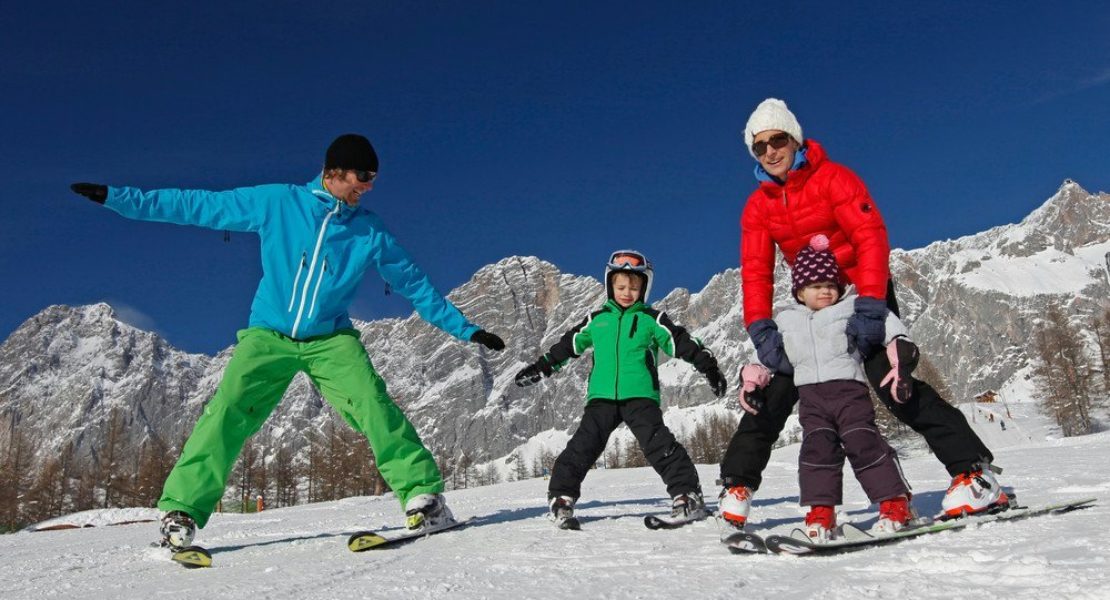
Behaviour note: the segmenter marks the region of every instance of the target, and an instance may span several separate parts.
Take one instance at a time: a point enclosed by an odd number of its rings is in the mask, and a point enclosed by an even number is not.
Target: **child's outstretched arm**
[[[686,329],[674,323],[666,313],[649,310],[648,314],[654,317],[657,327],[654,335],[656,342],[667,354],[686,361],[694,365],[695,369],[706,377],[715,395],[719,398],[723,398],[727,390],[727,382],[720,369],[714,354],[697,339],[691,336]]]
[[[592,346],[592,337],[589,327],[597,313],[593,313],[573,328],[565,333],[550,349],[535,362],[529,365],[517,373],[514,379],[517,386],[526,387],[536,383],[545,377],[550,377],[557,371],[570,359],[579,357],[585,350]]]

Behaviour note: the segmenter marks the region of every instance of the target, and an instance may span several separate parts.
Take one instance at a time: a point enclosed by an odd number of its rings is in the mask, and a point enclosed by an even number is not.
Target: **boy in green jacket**
[[[692,363],[698,371],[706,376],[717,397],[724,397],[727,385],[713,354],[665,314],[646,305],[653,275],[652,264],[640,253],[629,249],[612,253],[606,269],[607,302],[568,332],[541,357],[516,375],[516,384],[523,387],[535,383],[559,370],[570,358],[577,358],[589,348],[594,348],[593,366],[589,378],[587,402],[579,428],[556,460],[549,484],[550,516],[560,528],[578,529],[572,509],[579,496],[581,482],[604,450],[610,435],[622,422],[627,423],[649,462],[663,479],[672,498],[671,521],[694,521],[707,516],[696,469],[687,452],[664,423],[661,409],[657,365],[657,351],[661,348],[668,354]]]

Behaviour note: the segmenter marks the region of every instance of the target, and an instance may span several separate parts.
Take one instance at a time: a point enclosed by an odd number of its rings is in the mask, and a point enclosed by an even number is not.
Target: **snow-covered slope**
[[[1110,451],[1110,432],[999,450],[997,462],[1007,469],[1000,479],[1027,505],[1092,496],[1101,497],[1097,505],[1084,511],[1009,524],[997,523],[831,558],[730,555],[720,544],[713,520],[674,531],[649,531],[642,526],[643,516],[665,510],[663,486],[651,469],[597,470],[588,474],[578,512],[584,523],[582,532],[556,531],[544,516],[546,483],[541,478],[447,493],[456,515],[476,518],[473,526],[395,549],[353,554],[345,548],[346,534],[361,528],[395,528],[403,521],[393,497],[358,498],[243,515],[216,515],[197,540],[211,547],[215,563],[212,569],[187,571],[169,561],[165,551],[147,546],[157,536],[155,523],[0,536],[0,597],[16,600],[61,596],[83,598],[446,598],[456,599],[587,598],[846,598],[918,598],[952,600],[966,597],[1104,599],[1110,594],[1110,545],[1105,542],[1104,525],[1110,518],[1110,475],[1103,464]],[[753,532],[788,531],[803,515],[796,503],[796,445],[775,451],[753,510]],[[916,493],[914,504],[923,513],[937,512],[948,478],[932,456],[903,461]],[[842,517],[868,525],[875,514],[848,473]],[[715,466],[698,467],[704,483],[716,477]],[[96,521],[97,512],[80,517]]]

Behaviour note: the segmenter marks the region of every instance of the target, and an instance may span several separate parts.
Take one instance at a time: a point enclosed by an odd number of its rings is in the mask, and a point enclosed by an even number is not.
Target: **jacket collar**
[[[313,195],[324,204],[326,205],[329,210],[333,210],[338,202],[340,209],[338,216],[346,219],[360,210],[359,206],[352,207],[345,202],[332,195],[324,186],[322,182],[322,173],[306,184],[306,186]]]
[[[799,149],[795,156],[794,164],[788,174],[785,182],[772,176],[757,162],[755,169],[755,176],[760,183],[761,187],[781,188],[785,185],[804,182],[827,158],[826,154],[822,146],[816,140],[810,139],[805,142],[803,147]]]
[[[610,298],[607,301],[604,306],[611,311],[619,313],[623,312],[626,313],[641,312],[645,307],[644,303],[640,301],[635,302],[635,303],[627,308],[622,308],[615,300]]]

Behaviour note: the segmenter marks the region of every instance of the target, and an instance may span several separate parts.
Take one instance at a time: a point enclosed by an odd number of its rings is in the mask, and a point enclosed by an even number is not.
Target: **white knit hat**
[[[757,158],[752,150],[752,146],[755,135],[761,132],[769,130],[779,130],[788,134],[800,144],[804,142],[801,126],[795,116],[788,108],[784,101],[773,98],[768,98],[760,103],[751,115],[744,129],[745,144],[753,158]]]

